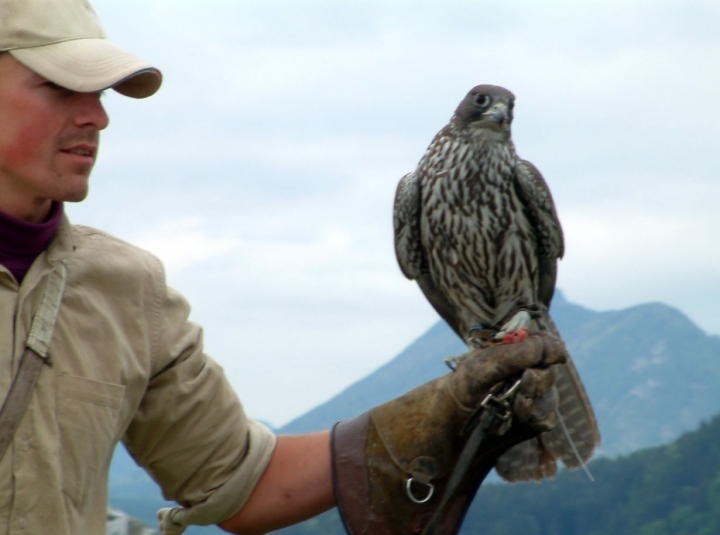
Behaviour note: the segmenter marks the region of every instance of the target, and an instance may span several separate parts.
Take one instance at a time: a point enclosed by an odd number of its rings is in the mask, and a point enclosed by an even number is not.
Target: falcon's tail
[[[554,476],[557,470],[557,459],[561,460],[570,469],[580,468],[592,455],[595,448],[600,445],[600,434],[593,409],[572,359],[568,358],[567,363],[559,365],[559,374],[556,382],[559,398],[558,416],[563,422],[558,421],[555,428],[516,446],[501,456],[496,466],[497,473],[504,479],[511,482],[543,479]],[[558,334],[557,328],[546,314],[543,319],[549,331]]]

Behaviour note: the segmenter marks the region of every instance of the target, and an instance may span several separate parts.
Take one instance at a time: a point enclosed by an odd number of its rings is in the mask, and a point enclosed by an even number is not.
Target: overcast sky
[[[165,78],[160,93],[142,102],[109,93],[104,100],[111,117],[86,203],[67,207],[72,221],[102,228],[157,254],[165,262],[169,283],[183,292],[193,305],[192,319],[205,326],[207,351],[222,364],[250,414],[279,426],[326,400],[393,357],[438,320],[414,283],[407,281],[397,268],[392,243],[392,203],[397,180],[415,167],[428,144],[470,88],[480,83],[504,85],[517,96],[513,132],[518,154],[536,164],[551,187],[566,236],[566,257],[560,264],[558,286],[570,301],[596,310],[617,309],[657,300],[679,308],[707,332],[720,334],[720,147],[720,2],[643,2],[325,1],[93,1],[111,39],[161,68]]]

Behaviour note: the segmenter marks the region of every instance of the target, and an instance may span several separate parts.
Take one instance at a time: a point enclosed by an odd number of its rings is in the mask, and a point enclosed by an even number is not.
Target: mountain
[[[603,438],[602,454],[612,455],[631,452],[639,448],[666,443],[715,415],[720,409],[720,337],[707,335],[678,310],[660,303],[645,304],[618,311],[591,312],[560,299],[551,310],[558,321],[560,331],[577,365],[595,409]]]
[[[628,453],[638,448],[667,443],[720,411],[720,337],[707,335],[678,310],[660,303],[645,304],[622,310],[597,312],[571,303],[558,291],[553,301],[551,313],[580,373],[596,412],[603,440],[599,453],[609,455]],[[448,372],[441,357],[462,352],[465,346],[443,322],[438,322],[394,359],[325,403],[279,429],[279,433],[294,434],[329,428],[337,421],[351,417],[399,395],[428,380]]]

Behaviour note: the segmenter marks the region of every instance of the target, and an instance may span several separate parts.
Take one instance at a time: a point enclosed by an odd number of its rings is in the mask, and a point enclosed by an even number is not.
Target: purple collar
[[[0,264],[4,265],[13,275],[20,284],[37,256],[45,250],[52,240],[62,219],[64,211],[62,202],[53,202],[47,222],[41,223],[29,223],[0,212]]]

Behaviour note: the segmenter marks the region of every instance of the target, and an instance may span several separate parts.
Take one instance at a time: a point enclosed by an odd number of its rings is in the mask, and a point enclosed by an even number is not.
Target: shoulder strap
[[[0,412],[0,459],[2,459],[27,408],[31,396],[38,379],[43,363],[47,361],[49,344],[52,336],[60,305],[67,275],[67,269],[64,263],[59,262],[51,273],[39,307],[34,317],[26,344],[26,348],[21,358],[18,370]]]

